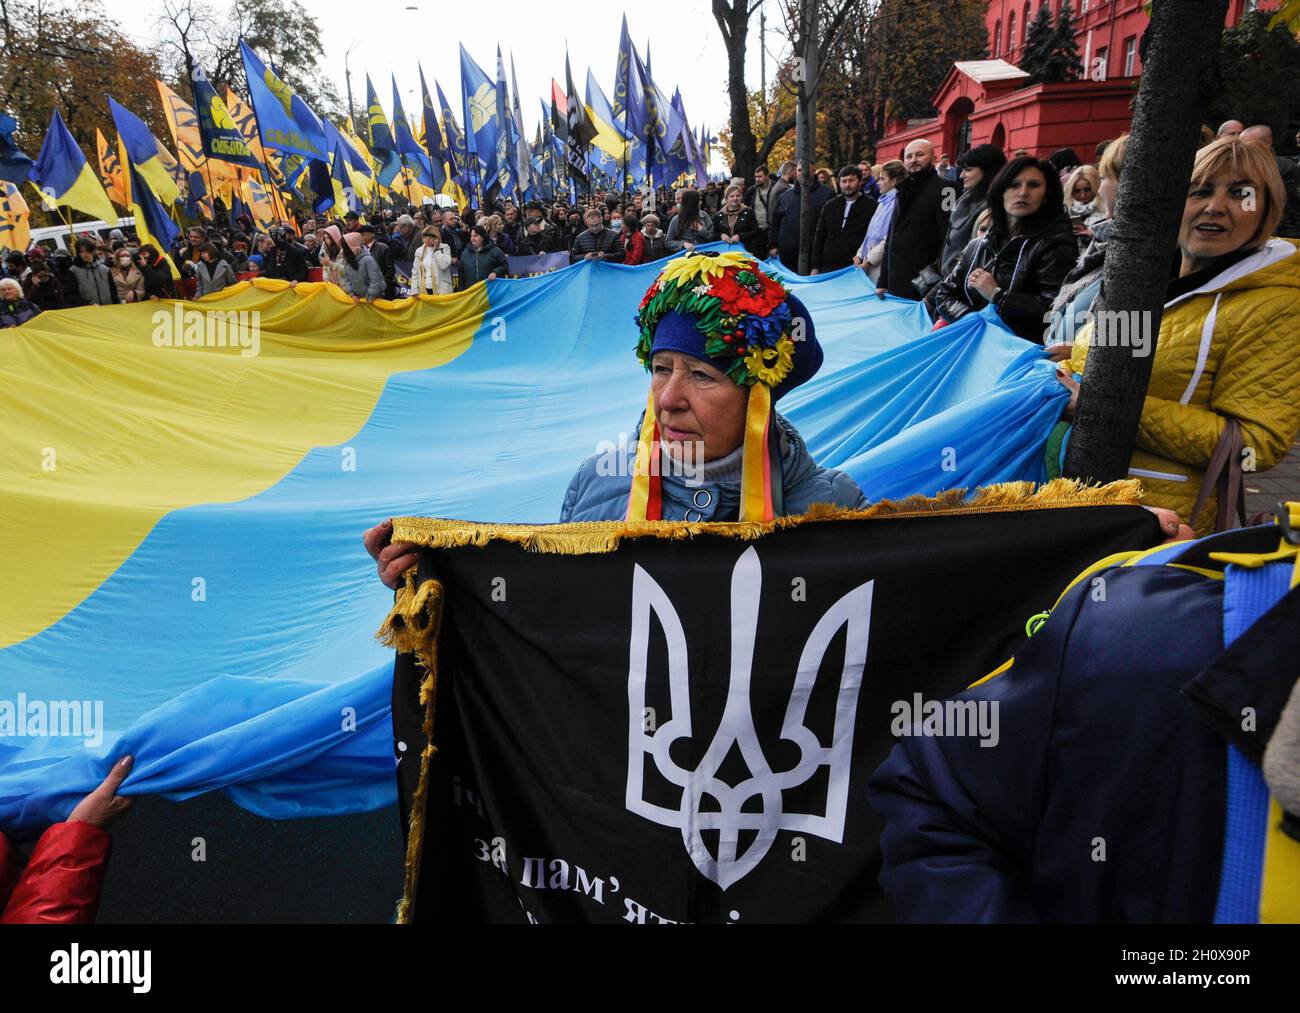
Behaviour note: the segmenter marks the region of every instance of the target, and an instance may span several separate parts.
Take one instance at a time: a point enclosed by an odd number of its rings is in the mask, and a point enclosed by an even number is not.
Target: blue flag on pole
[[[304,101],[286,84],[262,63],[250,47],[241,38],[240,48],[251,101],[264,147],[299,155],[308,160],[328,160],[329,154],[322,122]]]
[[[392,81],[394,110],[394,122],[397,150],[406,168],[411,171],[416,181],[426,188],[434,189],[434,181],[429,157],[415,139],[403,108],[394,74]]]
[[[498,178],[497,139],[499,131],[497,118],[495,85],[461,45],[460,49],[462,89],[467,146],[471,154],[476,156],[481,169],[482,190],[486,191]]]
[[[419,70],[421,90],[424,141],[425,149],[430,161],[434,188],[440,192],[447,186],[447,155],[437,112],[433,104],[421,66]]]
[[[192,71],[192,85],[194,104],[204,155],[209,158],[249,167],[261,171],[265,177],[266,170],[261,161],[252,151],[240,129],[231,116],[225,104],[212,86],[204,71],[197,64]]]
[[[468,185],[468,152],[466,138],[439,83],[435,79],[435,88],[438,98],[442,122],[447,142],[447,155],[448,165],[454,182],[463,187]]]
[[[17,128],[16,120],[5,114],[0,114],[0,180],[4,180],[19,186],[28,179],[33,165],[33,160],[16,146],[12,136]]]

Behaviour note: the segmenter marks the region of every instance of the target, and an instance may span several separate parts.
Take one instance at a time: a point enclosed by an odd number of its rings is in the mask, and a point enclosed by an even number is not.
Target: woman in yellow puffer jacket
[[[1300,345],[1300,249],[1295,242],[1269,237],[1281,218],[1287,197],[1271,151],[1261,145],[1225,138],[1200,149],[1195,161],[1179,238],[1182,261],[1179,277],[1171,282],[1158,339],[1152,371],[1129,472],[1143,482],[1146,504],[1172,509],[1204,535],[1214,526],[1214,499],[1198,518],[1190,518],[1208,464],[1230,416],[1240,421],[1248,465],[1261,472],[1278,464],[1300,430],[1300,371],[1294,364]],[[1076,378],[1084,372],[1091,323],[1078,336],[1067,367]],[[1078,394],[1077,380],[1058,374],[1073,394],[1066,416],[1071,418]]]

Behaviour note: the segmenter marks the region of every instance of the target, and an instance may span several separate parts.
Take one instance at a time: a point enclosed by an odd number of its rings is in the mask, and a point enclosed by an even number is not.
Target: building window
[[[1008,20],[1007,43],[1008,56],[1013,53],[1016,45],[1016,14],[1013,10],[1009,16]]]
[[[998,19],[995,24],[993,36],[992,55],[995,58],[1000,56],[1001,52],[1001,42],[1002,24],[1001,19]]]
[[[1022,31],[1027,39],[1032,18],[1031,3],[1027,0],[1024,6],[1022,22]]]
[[[1080,14],[1082,14],[1088,11],[1089,4],[1088,0],[1081,0]]]
[[[1135,75],[1136,67],[1137,41],[1135,36],[1129,36],[1124,43],[1124,76],[1131,77]]]
[[[1108,51],[1107,47],[1101,47],[1096,50],[1093,58],[1093,62],[1098,72],[1095,79],[1103,81],[1108,79]]]

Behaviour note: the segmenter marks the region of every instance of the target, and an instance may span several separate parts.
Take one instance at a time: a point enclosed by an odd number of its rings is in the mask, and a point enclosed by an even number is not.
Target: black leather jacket
[[[1026,340],[1041,344],[1047,329],[1047,315],[1065,277],[1073,267],[1077,258],[1077,246],[1068,221],[1062,213],[1009,240],[989,234],[971,241],[962,252],[953,268],[936,287],[933,294],[935,314],[950,323],[989,304],[980,293],[966,284],[969,273],[976,268],[984,268],[993,274],[1000,288],[995,300],[1000,315],[1010,329]]]
[[[954,206],[949,221],[948,230],[939,260],[939,273],[945,277],[955,265],[959,257],[972,238],[975,220],[987,207],[986,188],[978,187],[976,189],[963,192]]]

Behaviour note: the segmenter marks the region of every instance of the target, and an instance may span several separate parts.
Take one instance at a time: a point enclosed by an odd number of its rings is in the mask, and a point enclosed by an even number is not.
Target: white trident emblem
[[[731,659],[728,692],[721,722],[696,770],[685,770],[669,756],[672,743],[692,736],[687,648],[683,627],[673,605],[658,583],[639,565],[634,568],[629,677],[629,757],[625,805],[629,811],[661,825],[680,828],[688,854],[701,873],[725,890],[754,869],[768,852],[779,830],[811,834],[842,844],[858,695],[866,658],[874,580],[861,585],[838,600],[818,622],[803,648],[780,736],[800,747],[800,760],[792,770],[773,772],[758,740],[749,699],[761,585],[761,568],[756,550],[750,546],[737,561],[731,581]],[[847,633],[831,744],[827,748],[804,724],[808,701],[828,646],[842,627]],[[651,613],[663,628],[667,644],[671,718],[648,735],[643,726]],[[824,814],[784,812],[781,791],[805,784],[823,765],[829,770]],[[673,810],[644,800],[643,774],[647,754],[666,781],[682,789],[680,806]],[[751,776],[732,787],[716,776],[732,747],[738,748]],[[702,837],[704,831],[719,831],[716,857],[710,853]],[[756,835],[743,852],[739,852],[739,834],[751,831]],[[743,812],[747,800],[757,797],[762,802],[760,812]],[[717,801],[717,811],[701,811],[704,796]]]

